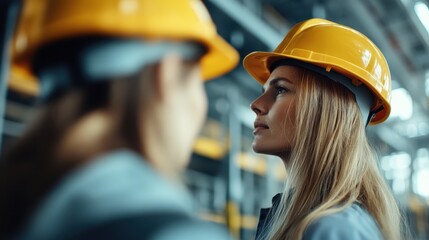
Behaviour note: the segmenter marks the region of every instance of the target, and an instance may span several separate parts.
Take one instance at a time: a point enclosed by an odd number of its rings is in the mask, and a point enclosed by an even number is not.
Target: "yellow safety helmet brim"
[[[233,69],[237,64],[239,60],[239,55],[236,50],[229,45],[224,39],[218,36],[216,36],[210,40],[205,42],[208,47],[209,51],[201,60],[202,72],[203,78],[207,80],[217,77],[226,73]]]
[[[366,86],[375,97],[376,101],[371,109],[373,109],[383,106],[382,110],[376,114],[369,124],[374,125],[385,121],[388,117],[391,111],[390,102],[390,74],[386,60],[379,50],[370,40],[360,33],[354,30],[332,22],[321,19],[312,19],[297,25],[291,30],[279,46],[272,52],[253,52],[246,56],[243,61],[243,65],[250,75],[257,80],[260,84],[264,84],[268,79],[270,75],[270,65],[277,60],[290,58],[309,63],[326,69],[327,72],[333,70],[351,79],[351,81],[358,81]],[[354,53],[349,52],[352,47],[360,48]],[[353,39],[355,45],[349,45]]]
[[[15,40],[14,52],[16,57],[15,61],[25,66],[32,65],[27,62],[40,47],[53,42],[69,38],[91,35],[131,38],[141,38],[145,40],[189,41],[193,41],[206,46],[208,51],[201,59],[202,77],[207,80],[214,78],[226,73],[235,67],[239,60],[239,56],[236,50],[217,34],[216,28],[207,10],[200,0],[124,0],[120,1],[104,0],[60,0],[51,1],[45,0],[41,1],[37,4],[27,0],[28,4],[24,6],[23,20],[19,26]]]
[[[38,95],[39,91],[39,86],[36,78],[24,68],[15,65],[11,67],[8,85],[9,89],[20,94],[22,94],[33,97]]]

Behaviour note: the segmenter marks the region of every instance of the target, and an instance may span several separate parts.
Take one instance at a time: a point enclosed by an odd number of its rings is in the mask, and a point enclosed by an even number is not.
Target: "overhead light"
[[[421,196],[429,198],[429,186],[427,183],[427,179],[429,179],[429,169],[419,169],[414,173],[413,180],[413,188],[414,192]]]
[[[413,160],[413,167],[415,171],[419,170],[420,169],[429,169],[429,148],[418,148],[416,152],[416,157],[414,162]]]
[[[394,118],[396,117],[402,120],[406,120],[410,119],[413,113],[413,104],[412,99],[409,93],[406,89],[402,88],[397,88],[392,91],[392,98],[391,107],[392,105],[391,117]]]
[[[421,196],[428,197],[429,199],[429,186],[427,183],[427,179],[429,179],[429,149],[425,148],[421,148],[417,150],[416,158],[413,164],[414,166],[413,185],[413,189],[415,193]]]
[[[429,34],[429,9],[427,5],[423,2],[421,1],[417,1],[414,6],[414,10],[416,13],[419,19]]]
[[[409,154],[405,152],[398,152],[381,158],[381,168],[383,171],[385,178],[392,181],[392,189],[395,194],[401,194],[405,193],[409,184],[411,172],[411,158]]]
[[[407,137],[412,138],[424,136],[429,135],[429,125],[427,122],[423,121],[412,121],[405,125],[405,127],[402,123],[401,126],[402,127],[400,131],[405,133]]]

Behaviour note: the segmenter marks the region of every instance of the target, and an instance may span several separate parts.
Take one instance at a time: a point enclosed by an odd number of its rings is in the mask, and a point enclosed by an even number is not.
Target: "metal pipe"
[[[6,102],[10,63],[10,43],[12,36],[19,14],[21,6],[21,0],[7,0],[0,3],[0,29],[4,30],[0,32],[0,98],[3,100],[0,100],[0,152],[2,145],[2,139],[4,124],[4,119]]]
[[[281,41],[283,37],[280,33],[276,32],[273,28],[264,22],[242,4],[237,1],[229,1],[209,0],[209,2],[215,6],[223,12],[230,17],[241,26],[258,39],[269,49],[274,49]]]

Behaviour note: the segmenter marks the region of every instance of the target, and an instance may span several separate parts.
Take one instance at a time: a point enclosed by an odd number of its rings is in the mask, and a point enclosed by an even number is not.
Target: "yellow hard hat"
[[[324,72],[335,72],[348,78],[353,85],[359,88],[363,85],[369,90],[375,101],[371,104],[370,109],[373,114],[369,124],[374,125],[385,121],[389,116],[391,109],[390,105],[391,91],[391,78],[389,68],[386,59],[378,48],[366,36],[351,28],[329,21],[322,19],[311,19],[295,25],[273,52],[253,52],[246,56],[243,62],[244,67],[259,83],[264,84],[269,78],[271,64],[282,59],[288,59],[297,60],[324,69]]]
[[[26,0],[24,5],[23,14],[15,36],[14,49],[15,62],[25,66],[30,66],[28,60],[32,57],[36,50],[45,45],[60,40],[87,35],[93,35],[119,37],[142,38],[146,40],[194,41],[207,47],[208,51],[201,59],[202,74],[204,79],[210,79],[225,73],[234,68],[238,61],[239,56],[236,50],[217,34],[216,28],[201,0],[72,0]]]
[[[33,97],[38,95],[39,91],[39,86],[37,82],[37,79],[30,73],[29,73],[27,69],[20,66],[15,65],[11,67],[10,72],[9,80],[8,84],[9,90],[22,94]]]

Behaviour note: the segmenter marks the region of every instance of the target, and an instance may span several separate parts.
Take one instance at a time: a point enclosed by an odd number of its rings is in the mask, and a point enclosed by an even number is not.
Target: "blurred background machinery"
[[[368,128],[368,137],[380,156],[380,168],[408,219],[409,224],[415,239],[429,239],[429,0],[204,0],[205,3],[218,27],[218,31],[238,49],[242,57],[255,50],[273,50],[294,23],[313,17],[320,17],[353,27],[366,35],[378,45],[387,58],[392,73],[393,85],[392,114],[388,121],[382,125]],[[254,235],[260,207],[270,207],[272,196],[281,191],[286,174],[283,165],[279,159],[256,154],[251,149],[254,114],[248,106],[261,92],[261,88],[244,70],[242,66],[238,66],[233,72],[215,81],[207,82],[206,87],[209,98],[209,114],[204,128],[196,142],[191,163],[184,177],[189,188],[199,203],[197,211],[202,218],[220,224],[226,225],[237,239],[252,239]],[[11,67],[10,71],[2,135],[3,145],[13,138],[19,137],[26,125],[35,115],[34,108],[38,91],[36,81],[23,70]]]

